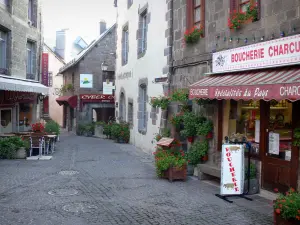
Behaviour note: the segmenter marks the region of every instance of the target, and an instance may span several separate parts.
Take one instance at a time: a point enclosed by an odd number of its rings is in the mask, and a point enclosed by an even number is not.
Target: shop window
[[[122,65],[126,65],[128,62],[129,45],[129,33],[128,26],[127,26],[123,29],[122,40]]]
[[[187,1],[187,28],[188,30],[191,29],[196,26],[197,27],[199,28],[202,27],[204,31],[205,29],[205,0],[189,0],[191,1]]]
[[[287,161],[291,161],[292,141],[292,103],[284,100],[279,102],[275,101],[271,101],[270,103],[269,128],[268,147],[267,151],[270,157],[277,158]]]
[[[33,104],[29,103],[19,103],[19,130],[20,132],[25,131],[29,131],[31,129],[31,125],[33,121]]]
[[[8,36],[7,32],[0,30],[0,74],[7,74],[7,46]]]
[[[35,61],[34,63],[35,57],[35,43],[31,41],[27,41],[27,63],[26,67],[27,75],[27,79],[31,79],[34,80],[35,78]]]

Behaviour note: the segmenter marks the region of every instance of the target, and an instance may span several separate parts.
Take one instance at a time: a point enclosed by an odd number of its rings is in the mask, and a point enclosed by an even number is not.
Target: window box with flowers
[[[152,97],[150,101],[150,105],[155,108],[161,108],[162,110],[166,110],[170,102],[170,97],[165,96],[161,96],[159,97]]]
[[[252,22],[258,21],[258,8],[257,4],[253,5],[248,6],[246,12],[234,10],[230,13],[230,16],[228,20],[228,27],[231,29],[240,29],[243,24],[248,24]]]
[[[300,193],[295,191],[292,187],[289,191],[284,194],[279,194],[273,205],[274,209],[274,224],[281,225],[296,225],[300,224]],[[278,192],[277,188],[276,190],[275,188],[275,192]]]
[[[199,41],[200,38],[203,37],[203,28],[194,27],[190,30],[186,30],[184,34],[184,39],[186,44],[193,44]]]

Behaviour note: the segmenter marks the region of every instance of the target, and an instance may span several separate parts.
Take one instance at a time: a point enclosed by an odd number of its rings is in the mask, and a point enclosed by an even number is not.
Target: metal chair
[[[43,152],[44,142],[44,137],[39,135],[31,135],[30,138],[30,158],[32,155],[33,148],[34,149],[38,148],[39,150],[39,155],[41,156]]]

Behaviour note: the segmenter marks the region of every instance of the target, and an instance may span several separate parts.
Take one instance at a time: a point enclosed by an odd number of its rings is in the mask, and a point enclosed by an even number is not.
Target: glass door
[[[12,109],[0,109],[0,133],[11,133],[12,131]]]

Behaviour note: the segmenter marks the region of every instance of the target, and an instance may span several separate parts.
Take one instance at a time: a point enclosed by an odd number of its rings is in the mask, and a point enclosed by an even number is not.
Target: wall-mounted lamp
[[[285,37],[285,32],[283,30],[280,34],[281,37]]]
[[[45,94],[41,93],[37,95],[37,97],[39,101],[43,101],[47,96]]]
[[[248,39],[246,37],[244,40],[245,45],[246,44],[248,43]]]
[[[266,37],[262,36],[261,39],[261,41],[264,41],[264,38]]]

